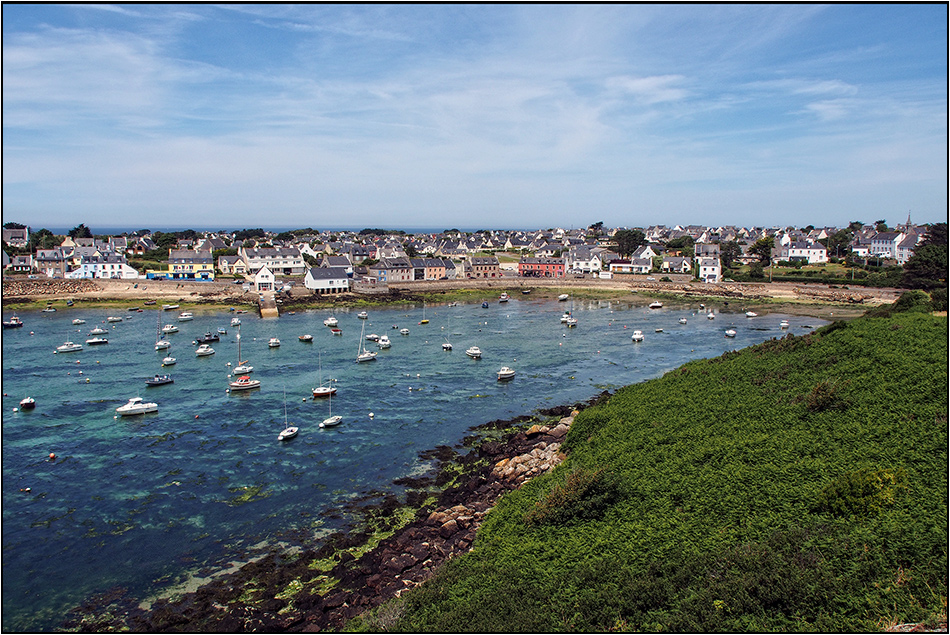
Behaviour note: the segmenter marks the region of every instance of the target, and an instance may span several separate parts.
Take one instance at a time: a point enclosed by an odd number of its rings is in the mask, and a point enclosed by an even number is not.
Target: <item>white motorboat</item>
[[[162,308],[166,311],[178,309],[180,305],[178,304],[163,304]]]
[[[570,311],[565,311],[563,315],[561,316],[560,321],[562,323],[566,323],[567,321],[571,316],[571,315]]]
[[[391,347],[391,341],[387,335],[383,335],[379,337],[377,344],[380,349],[387,349]]]
[[[380,338],[380,336],[374,333],[372,333],[367,335],[366,334],[365,338],[367,341],[371,341],[378,342]]]
[[[748,312],[745,312],[746,317],[752,318],[753,317],[757,317],[758,314],[756,312],[750,311],[746,311]]]
[[[657,309],[662,308],[663,304],[659,301],[656,301],[652,302],[648,305],[650,309]]]
[[[90,331],[90,335],[102,335],[107,333],[109,332],[105,329],[97,326]]]
[[[358,345],[358,354],[356,360],[357,363],[371,361],[376,359],[378,353],[374,351],[368,351],[365,347],[365,321],[361,330],[361,334]]]
[[[709,320],[715,319],[715,314],[711,311],[706,315],[707,319],[711,319]]]
[[[733,338],[736,337],[737,333],[734,329],[729,329],[725,331],[725,337]]]
[[[241,322],[240,318],[236,317],[233,317],[230,322],[231,327],[232,326],[238,326],[242,323]]]
[[[168,340],[161,339],[155,343],[155,349],[156,351],[169,349],[171,344]]]
[[[196,356],[209,356],[215,354],[214,349],[210,346],[206,344],[202,344],[198,346],[195,352]]]
[[[478,346],[473,345],[466,350],[466,355],[475,359],[479,359],[482,353]]]
[[[631,338],[633,342],[641,342],[644,340],[644,336],[642,331],[640,330],[634,330]]]
[[[162,334],[169,334],[178,332],[179,330],[177,326],[173,324],[167,324],[162,327]]]
[[[687,324],[687,318],[683,317],[684,318],[681,318],[677,321],[681,324]]]
[[[782,320],[780,324],[780,328],[784,330],[789,328],[789,322],[786,320]]]
[[[368,319],[368,314],[366,311],[362,311],[357,314],[358,319]]]
[[[85,324],[87,320],[77,318],[77,319],[72,320],[72,324],[77,325]]]
[[[272,348],[276,348],[280,346],[280,340],[275,337],[271,337],[268,342],[268,346]]]
[[[97,336],[86,340],[86,345],[97,345],[108,344],[108,338]]]
[[[229,389],[232,391],[241,391],[259,388],[261,384],[260,380],[252,379],[247,375],[241,375],[238,379],[228,382]]]
[[[338,319],[332,316],[330,316],[323,321],[323,324],[328,327],[334,327],[338,325]]]
[[[403,328],[399,330],[400,334],[404,335],[408,335],[410,332],[411,331],[407,328]]]
[[[117,408],[116,411],[119,415],[124,416],[143,414],[153,412],[157,412],[158,408],[157,403],[151,402],[146,402],[140,397],[130,398],[129,402],[124,405]]]
[[[123,318],[121,317],[109,316],[111,317],[107,317],[107,322],[111,323],[115,323],[122,322]]]
[[[56,351],[57,353],[81,351],[84,348],[81,344],[70,341],[66,341],[63,345],[56,347]]]
[[[219,327],[216,329],[218,334],[227,334],[227,329],[223,327]]]
[[[565,301],[569,299],[569,294],[560,294],[557,298],[558,301]]]
[[[178,319],[179,322],[190,321],[194,319],[193,313],[185,311],[179,314]]]
[[[453,346],[450,342],[446,341],[447,342],[442,343],[442,349],[445,351],[449,351],[453,350]]]
[[[498,381],[506,381],[514,378],[516,372],[511,367],[504,366],[497,372],[497,377]]]
[[[173,357],[169,356],[166,356],[162,361],[162,366],[169,366],[173,365],[177,363],[177,359]]]
[[[510,295],[505,292],[504,292],[500,295],[499,300],[500,303],[505,303],[509,301],[510,299]]]
[[[663,331],[663,329],[661,328],[656,328],[655,331],[657,333],[662,333]]]

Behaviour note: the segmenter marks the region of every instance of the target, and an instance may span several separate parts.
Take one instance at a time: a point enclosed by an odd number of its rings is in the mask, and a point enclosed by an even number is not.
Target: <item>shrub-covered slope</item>
[[[503,499],[487,518],[470,553],[448,563],[432,581],[404,597],[399,628],[416,631],[470,632],[582,630],[774,631],[779,630],[864,631],[885,628],[889,623],[929,621],[946,614],[948,525],[947,318],[911,311],[833,324],[804,337],[790,336],[714,359],[691,362],[661,378],[622,389],[606,403],[578,414],[568,438],[569,458],[554,473],[536,479]]]

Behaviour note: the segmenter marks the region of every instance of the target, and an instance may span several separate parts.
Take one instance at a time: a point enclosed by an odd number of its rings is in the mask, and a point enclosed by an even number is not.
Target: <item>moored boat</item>
[[[60,353],[67,352],[73,352],[80,351],[84,348],[81,344],[70,341],[66,341],[63,345],[56,347],[56,352]]]
[[[502,303],[508,302],[510,299],[509,293],[504,292],[500,295],[499,300],[499,302]]]
[[[145,380],[146,386],[157,386],[169,384],[174,382],[171,376],[167,374],[157,374],[153,377]]]
[[[308,343],[312,343],[314,337],[310,334],[306,334],[298,336],[298,339],[302,342]]]
[[[387,335],[382,335],[378,340],[377,344],[380,349],[387,349],[391,347],[391,341]]]
[[[77,325],[85,324],[86,320],[78,318],[72,320],[72,324]]]
[[[271,337],[268,342],[268,346],[272,348],[276,348],[280,346],[280,340],[276,337]]]
[[[511,368],[503,365],[497,374],[497,381],[505,381],[513,379],[515,375],[515,371]]]
[[[90,335],[103,335],[108,333],[109,332],[105,329],[99,326],[95,327],[90,331]]]
[[[158,408],[157,403],[151,402],[146,402],[140,397],[130,398],[129,402],[124,405],[117,408],[116,411],[119,415],[124,416],[143,414],[153,412],[157,412]]]
[[[170,366],[176,364],[177,360],[176,358],[170,356],[166,356],[162,361],[162,366]]]
[[[368,314],[366,311],[362,311],[357,314],[358,319],[368,319]]]
[[[194,319],[193,313],[185,311],[179,314],[178,319],[179,322],[190,321]]]
[[[86,345],[97,345],[108,344],[108,338],[97,336],[86,340]]]
[[[242,323],[241,322],[240,318],[236,317],[233,317],[230,322],[231,327],[232,326],[238,326]]]
[[[678,320],[680,324],[687,324],[687,318],[683,317]]]
[[[114,316],[110,316],[108,317],[107,318],[107,322],[111,323],[115,323],[122,322],[123,318],[121,317]]]
[[[323,321],[323,324],[328,327],[334,327],[338,325],[338,319],[332,316],[330,316]]]
[[[656,301],[652,302],[648,305],[650,309],[657,309],[662,308],[663,304],[659,301]]]
[[[260,387],[261,383],[259,380],[253,379],[246,375],[241,375],[238,379],[228,382],[229,388],[232,391],[240,391],[254,389]]]
[[[178,309],[180,305],[178,304],[163,304],[162,308],[166,311]]]
[[[475,359],[480,359],[482,353],[478,346],[473,345],[466,350],[466,355]]]
[[[725,337],[733,338],[736,337],[737,333],[734,329],[729,329],[725,331]]]
[[[3,321],[2,324],[3,328],[7,329],[12,328],[22,328],[23,324],[22,320],[14,314],[8,321]]]
[[[558,301],[565,301],[569,299],[569,294],[559,294],[557,298]]]
[[[295,426],[290,426],[282,430],[278,435],[278,440],[283,441],[288,440],[298,435],[299,428]]]
[[[757,317],[758,314],[757,313],[750,310],[745,312],[746,317],[752,318],[753,317]]]
[[[179,331],[178,327],[173,324],[167,324],[162,327],[162,333],[165,334],[175,333]]]
[[[215,354],[214,349],[210,346],[206,344],[202,344],[198,346],[195,352],[196,356],[209,356]]]
[[[634,330],[631,338],[633,342],[642,342],[644,338],[643,332],[640,330]]]
[[[343,332],[342,329],[336,328],[331,328],[331,333],[334,335],[342,335]]]
[[[30,410],[35,408],[36,404],[35,399],[31,397],[27,397],[19,402],[19,406],[21,410]]]

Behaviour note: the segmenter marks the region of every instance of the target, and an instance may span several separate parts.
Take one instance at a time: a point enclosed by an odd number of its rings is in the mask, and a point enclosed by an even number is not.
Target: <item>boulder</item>
[[[569,426],[562,422],[556,426],[549,433],[556,438],[563,438],[567,433],[569,429]]]
[[[457,533],[459,529],[457,521],[453,519],[449,520],[443,524],[440,530],[440,535],[444,538],[448,538]]]

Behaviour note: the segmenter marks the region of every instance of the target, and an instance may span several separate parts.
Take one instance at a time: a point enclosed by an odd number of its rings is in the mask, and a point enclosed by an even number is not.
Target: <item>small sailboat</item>
[[[447,329],[447,333],[445,336],[445,340],[442,344],[442,349],[445,351],[451,351],[453,347],[449,340],[448,335],[449,327],[447,326],[446,331]],[[446,324],[450,325],[450,317]]]
[[[19,402],[19,406],[21,410],[31,410],[35,408],[36,404],[35,399],[31,397],[26,397]]]
[[[378,354],[376,351],[368,351],[365,347],[365,322],[363,322],[363,327],[361,330],[361,334],[358,347],[358,354],[356,360],[357,363],[371,361],[375,360]]]
[[[423,316],[419,323],[420,325],[429,323],[429,321],[426,317],[425,315],[426,309],[426,305],[424,301],[423,304]]]
[[[286,389],[284,389],[284,413],[285,415],[284,428],[278,435],[278,440],[283,441],[288,440],[297,436],[299,429],[298,427],[290,425],[287,420],[286,397]]]
[[[155,351],[163,350],[167,350],[170,346],[171,343],[163,337],[162,326],[161,312],[157,312],[158,314],[158,319],[157,336],[155,346]]]
[[[232,371],[233,374],[238,375],[245,375],[253,372],[253,366],[249,365],[247,360],[241,360],[241,338],[240,329],[239,327],[236,336],[238,348],[237,366]]]
[[[336,393],[337,388],[329,384],[324,385],[322,381],[322,353],[318,358],[318,378],[319,382],[318,386],[312,389],[312,394],[314,399],[328,397]]]
[[[338,415],[332,415],[332,395],[328,397],[328,417],[322,421],[319,425],[320,428],[332,427],[338,425],[342,420],[342,416]]]

